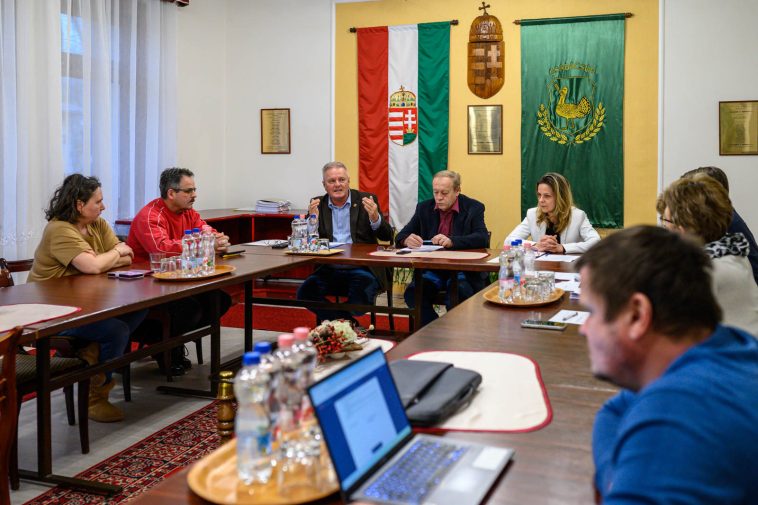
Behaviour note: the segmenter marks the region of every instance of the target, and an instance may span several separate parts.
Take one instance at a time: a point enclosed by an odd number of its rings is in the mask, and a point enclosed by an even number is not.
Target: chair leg
[[[68,423],[71,427],[76,424],[76,419],[74,406],[73,391],[73,385],[63,387],[66,408]]]
[[[18,490],[20,487],[20,481],[18,467],[18,425],[11,444],[9,456],[9,474],[10,486],[12,490]],[[18,393],[17,410],[17,416],[20,412],[23,394]],[[0,478],[4,478],[1,475]]]
[[[203,365],[203,355],[202,342],[202,338],[198,338],[195,342],[196,348],[197,361],[199,365]]]
[[[393,291],[391,283],[387,290],[387,303],[388,307],[393,308]],[[395,329],[394,314],[390,313],[389,312],[388,317],[390,330],[394,332]]]
[[[131,391],[131,382],[130,365],[127,365],[122,368],[118,370],[122,377],[122,382],[124,397],[125,402],[132,402]]]
[[[78,382],[77,389],[78,396],[77,403],[79,419],[79,431],[81,450],[82,454],[89,454],[88,412],[90,381],[88,378]]]

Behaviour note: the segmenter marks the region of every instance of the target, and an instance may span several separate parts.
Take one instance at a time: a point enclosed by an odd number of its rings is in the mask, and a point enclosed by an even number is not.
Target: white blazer
[[[570,222],[564,231],[560,233],[560,242],[567,254],[581,254],[590,249],[596,242],[600,241],[600,237],[582,210],[572,207]],[[531,240],[538,242],[545,234],[547,222],[537,223],[537,207],[528,210],[525,219],[506,237],[506,243],[519,239],[528,239],[531,235]]]

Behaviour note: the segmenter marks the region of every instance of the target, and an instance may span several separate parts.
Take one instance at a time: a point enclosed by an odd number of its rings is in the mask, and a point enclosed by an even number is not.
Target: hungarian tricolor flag
[[[375,193],[383,210],[388,211],[391,224],[399,230],[411,219],[417,202],[432,198],[432,174],[447,168],[448,148],[450,22],[383,27],[359,28],[357,32],[358,43],[359,149],[359,190]]]

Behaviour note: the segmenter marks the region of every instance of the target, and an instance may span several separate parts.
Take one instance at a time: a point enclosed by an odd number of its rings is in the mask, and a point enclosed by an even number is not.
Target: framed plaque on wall
[[[290,108],[277,108],[275,109],[261,109],[260,113],[261,115],[261,154],[291,154],[290,135]]]
[[[758,100],[754,101],[719,101],[719,155],[758,155]]]

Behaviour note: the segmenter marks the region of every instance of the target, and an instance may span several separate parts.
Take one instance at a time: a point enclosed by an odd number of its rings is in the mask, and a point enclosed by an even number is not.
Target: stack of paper
[[[256,201],[255,212],[272,213],[287,212],[290,210],[291,202],[287,200],[279,199],[260,199]]]

